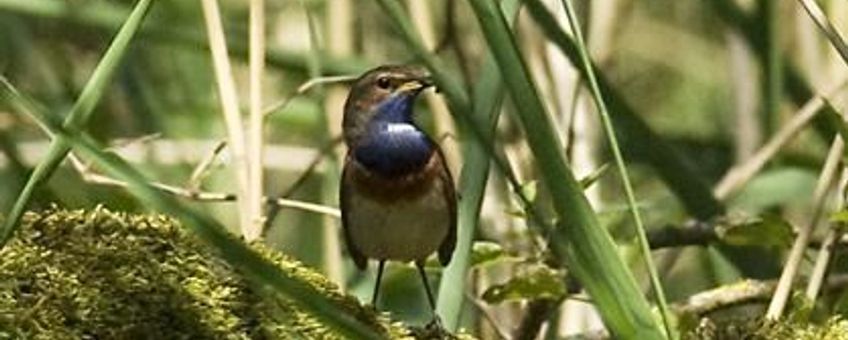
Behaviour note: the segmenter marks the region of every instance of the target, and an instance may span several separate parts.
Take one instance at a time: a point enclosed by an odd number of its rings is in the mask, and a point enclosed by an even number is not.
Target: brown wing
[[[361,270],[367,269],[367,259],[356,247],[352,241],[350,233],[348,220],[349,216],[345,211],[349,211],[349,191],[352,183],[348,177],[348,170],[352,163],[350,161],[346,161],[342,173],[340,186],[340,205],[342,225],[345,242],[349,253],[356,266]]]
[[[438,255],[440,263],[445,266],[450,262],[456,245],[457,237],[457,198],[452,177],[441,149],[437,147],[437,151],[441,168],[441,172],[438,179],[442,182],[443,194],[448,206],[450,217],[450,223],[446,237],[442,242],[438,250]]]

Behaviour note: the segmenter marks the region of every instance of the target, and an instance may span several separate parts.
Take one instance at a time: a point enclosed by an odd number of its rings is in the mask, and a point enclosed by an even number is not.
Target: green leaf
[[[788,248],[793,239],[793,233],[791,224],[778,215],[772,214],[766,214],[752,219],[744,219],[740,221],[733,221],[729,223],[719,225],[717,231],[719,238],[727,244],[739,246],[754,246],[767,247]]]
[[[531,202],[535,201],[538,191],[537,186],[538,182],[534,180],[524,183],[520,189],[520,190],[527,199]]]
[[[472,251],[470,255],[470,267],[479,267],[502,262],[509,260],[513,260],[518,259],[509,255],[498,243],[484,241],[476,241],[473,245]]]
[[[848,223],[848,209],[844,209],[834,213],[830,216],[829,221],[832,223]]]
[[[812,195],[816,180],[817,174],[809,169],[793,167],[780,167],[766,170],[756,176],[736,195],[731,199],[730,204],[734,209],[751,212],[753,214],[784,204],[801,204],[807,201]]]
[[[486,289],[482,296],[483,300],[490,304],[497,304],[508,301],[525,300],[536,300],[540,299],[559,300],[565,297],[567,292],[564,282],[564,277],[563,273],[542,265],[538,265],[525,272],[517,275],[511,278],[506,282],[501,284],[496,284]]]

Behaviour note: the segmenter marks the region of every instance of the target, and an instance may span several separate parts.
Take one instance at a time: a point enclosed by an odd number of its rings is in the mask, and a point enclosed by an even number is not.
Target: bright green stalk
[[[669,319],[670,315],[667,304],[664,291],[651,256],[651,251],[633,189],[631,184],[626,166],[622,156],[613,125],[602,94],[598,85],[578,21],[573,7],[568,0],[561,0],[566,12],[573,36],[576,42],[581,62],[581,66],[584,70],[589,86],[597,107],[609,142],[612,150],[615,162],[621,178],[631,214],[635,223],[640,249],[650,276],[652,286],[656,295],[666,333],[670,338],[677,338],[676,333],[672,331]]]
[[[140,0],[137,4],[117,34],[87,83],[63,124],[64,128],[71,130],[81,130],[89,119],[96,105],[104,93],[107,85],[114,74],[133,37],[141,25],[145,16],[152,4],[152,0]],[[17,199],[0,232],[0,247],[4,246],[16,229],[23,214],[35,190],[47,181],[58,166],[64,159],[70,149],[68,141],[60,137],[53,140],[51,144],[46,157],[36,168]]]
[[[464,143],[465,162],[460,175],[459,190],[463,196],[459,203],[458,231],[457,246],[450,265],[445,269],[440,283],[437,310],[447,330],[455,331],[458,327],[463,305],[474,234],[478,223],[490,166],[490,158],[487,151],[477,141],[469,140]],[[502,78],[493,57],[489,55],[485,59],[481,77],[476,86],[473,99],[474,117],[489,135],[493,135],[497,125],[503,94]],[[501,6],[507,17],[513,19],[519,7],[518,0],[506,0]]]
[[[587,290],[609,329],[615,337],[635,339],[664,339],[663,333],[653,318],[649,306],[607,232],[602,228],[584,195],[581,187],[568,167],[562,153],[562,148],[539,96],[533,85],[525,64],[506,22],[496,3],[488,0],[469,0],[482,29],[490,50],[494,55],[502,73],[506,87],[517,106],[523,108],[517,112],[526,133],[526,137],[559,218],[558,226],[550,233],[552,250],[557,257],[565,262],[568,268]]]

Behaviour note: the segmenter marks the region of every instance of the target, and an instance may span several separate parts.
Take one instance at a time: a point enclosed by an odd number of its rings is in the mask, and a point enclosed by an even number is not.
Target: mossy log
[[[171,218],[160,215],[140,215],[112,212],[102,208],[69,211],[54,207],[43,212],[27,214],[17,235],[0,253],[0,338],[59,339],[331,339],[340,337],[307,314],[298,310],[285,300],[250,282]],[[354,298],[344,294],[322,275],[296,261],[256,243],[254,248],[289,273],[308,282],[358,318],[388,338],[409,338],[414,333],[402,324],[390,321],[388,316],[363,306]]]

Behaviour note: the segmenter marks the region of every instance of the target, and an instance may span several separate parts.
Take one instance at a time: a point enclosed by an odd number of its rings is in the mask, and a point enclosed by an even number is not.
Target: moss
[[[683,338],[685,339],[746,339],[779,340],[783,339],[802,340],[848,340],[848,321],[842,319],[837,315],[820,324],[797,321],[790,318],[774,322],[766,321],[759,319],[731,319],[718,322],[708,318],[703,318],[699,326]]]
[[[105,209],[66,211],[54,207],[44,212],[27,214],[17,235],[0,253],[0,338],[53,339],[93,338],[98,339],[174,338],[209,339],[331,339],[339,336],[305,313],[298,310],[290,303],[249,282],[234,269],[216,257],[213,252],[169,218],[161,215],[135,215],[112,212]],[[254,248],[285,270],[306,281],[346,308],[364,322],[392,338],[404,337],[410,332],[399,324],[390,322],[387,316],[363,307],[352,297],[343,294],[320,274],[283,255],[256,244]]]

